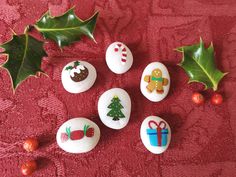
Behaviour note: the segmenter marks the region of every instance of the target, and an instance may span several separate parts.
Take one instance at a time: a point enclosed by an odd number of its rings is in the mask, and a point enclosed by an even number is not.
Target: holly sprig
[[[207,89],[212,88],[215,92],[218,88],[219,83],[223,78],[224,76],[228,74],[227,72],[223,72],[219,70],[216,66],[215,61],[215,54],[212,42],[209,47],[206,48],[202,39],[200,37],[200,42],[196,44],[188,46],[184,46],[177,48],[177,51],[181,52],[183,55],[182,61],[178,65],[182,67],[185,70],[189,77],[189,83],[194,82],[199,82],[203,84],[204,84],[206,90]]]
[[[0,53],[1,54],[7,55],[7,60],[1,67],[7,70],[11,78],[12,85],[14,93],[17,87],[25,80],[30,76],[37,76],[38,72],[44,73],[41,68],[41,64],[43,57],[47,57],[47,54],[44,49],[43,45],[45,41],[41,41],[37,39],[30,34],[30,29],[34,28],[41,34],[42,34],[45,39],[49,39],[55,41],[60,48],[70,45],[72,43],[80,40],[82,36],[86,36],[95,41],[93,34],[96,24],[97,19],[99,12],[96,12],[93,16],[88,19],[84,21],[79,18],[75,13],[73,7],[66,12],[60,16],[53,17],[49,11],[42,16],[34,25],[26,26],[24,34],[18,34],[14,33],[12,39],[0,45],[0,48],[4,48],[4,51]],[[74,64],[79,66],[79,61]],[[68,67],[67,69],[73,69]]]
[[[66,71],[71,70],[75,68],[80,65],[80,62],[79,61],[75,61],[74,64],[74,66],[70,66],[66,67],[65,71],[66,69]]]

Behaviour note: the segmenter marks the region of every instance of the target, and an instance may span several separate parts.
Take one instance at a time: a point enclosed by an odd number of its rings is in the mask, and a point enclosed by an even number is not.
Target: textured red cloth
[[[79,177],[234,177],[236,173],[236,90],[236,0],[230,0],[95,0],[0,0],[0,43],[4,42],[12,37],[11,28],[18,33],[23,33],[25,25],[34,23],[45,12],[50,8],[53,15],[58,15],[75,5],[76,12],[82,19],[86,19],[93,14],[95,10],[100,10],[100,15],[95,34],[97,44],[87,39],[67,47],[61,52],[53,42],[49,42],[44,46],[49,56],[42,65],[49,77],[42,75],[37,79],[33,77],[26,80],[13,95],[9,77],[5,70],[0,69],[0,168],[1,176],[12,177],[20,176],[20,165],[28,159],[38,159],[39,169],[33,176],[49,177],[56,176]],[[204,92],[207,99],[205,104],[198,107],[191,102],[192,93],[203,88],[201,84],[187,84],[188,78],[184,71],[176,65],[181,59],[181,55],[174,51],[174,48],[199,42],[200,35],[208,43],[213,40],[216,53],[217,66],[222,70],[230,72],[221,82],[219,91],[223,94],[226,100],[221,106],[213,106],[209,101],[212,91]],[[85,154],[72,155],[64,152],[56,145],[55,136],[57,129],[64,121],[79,116],[85,116],[98,124],[101,130],[101,138],[99,143],[93,151]],[[99,119],[97,111],[97,102],[99,97],[104,91],[114,87],[122,87],[130,94],[132,101],[132,112],[130,121],[127,127],[118,131],[110,129],[104,126]],[[142,72],[146,65],[154,61],[161,61],[168,67],[172,80],[170,93],[166,99],[159,103],[151,103],[140,93],[139,84]],[[60,74],[64,65],[76,59],[87,60],[97,68],[98,76],[95,85],[87,92],[75,95],[67,92],[63,89],[60,78]],[[170,124],[172,131],[172,139],[169,149],[161,155],[155,155],[146,150],[140,139],[139,132],[143,119],[150,115],[158,115],[164,119]],[[105,50],[112,41],[122,41],[130,48],[134,56],[134,63],[130,71],[122,75],[116,75],[109,70],[105,62]],[[39,137],[41,147],[33,153],[27,153],[22,149],[21,144],[24,139],[31,136]],[[4,62],[6,58],[1,55],[0,62]]]

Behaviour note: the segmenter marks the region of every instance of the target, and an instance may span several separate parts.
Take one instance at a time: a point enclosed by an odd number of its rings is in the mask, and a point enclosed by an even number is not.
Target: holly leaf
[[[7,69],[11,77],[13,88],[16,89],[18,85],[28,77],[31,76],[36,75],[37,72],[43,72],[40,67],[41,67],[41,62],[43,57],[47,55],[43,48],[43,42],[40,41],[36,39],[30,35],[26,31],[24,34],[20,35],[13,35],[12,39],[1,45],[0,46],[0,47],[4,49],[4,51],[0,53],[1,54],[9,55],[7,60],[1,67]]]
[[[83,35],[84,35],[90,38],[95,41],[93,34],[99,12],[97,12],[90,18],[84,21],[77,17],[75,13],[74,12],[74,8],[72,8],[65,13],[61,16],[53,17],[51,16],[49,11],[44,15],[41,18],[36,24],[35,27],[39,32],[43,34],[44,38],[53,40],[57,43],[59,47],[63,47],[68,45],[76,41],[79,41]]]
[[[182,61],[178,65],[182,67],[187,73],[189,77],[189,83],[194,82],[199,82],[205,85],[205,89],[212,88],[215,92],[218,88],[219,81],[228,73],[224,73],[217,69],[214,60],[214,50],[212,42],[211,45],[207,48],[205,48],[202,39],[200,39],[200,43],[198,44],[193,45],[189,46],[184,46],[176,49],[178,51],[183,53],[183,57]]]
[[[66,71],[71,70],[74,68],[72,66],[68,66],[68,68],[67,66],[65,70],[68,70]]]

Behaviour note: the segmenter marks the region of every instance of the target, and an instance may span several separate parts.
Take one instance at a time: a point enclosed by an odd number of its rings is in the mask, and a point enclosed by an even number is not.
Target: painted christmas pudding
[[[80,93],[86,91],[91,88],[95,81],[97,76],[95,67],[89,63],[85,61],[72,61],[65,66],[62,71],[61,79],[64,89],[71,93]]]
[[[87,78],[87,77],[89,73],[88,69],[78,61],[75,61],[74,64],[74,66],[70,66],[66,67],[66,70],[70,72],[70,76],[71,78],[74,82],[78,82],[82,81]]]

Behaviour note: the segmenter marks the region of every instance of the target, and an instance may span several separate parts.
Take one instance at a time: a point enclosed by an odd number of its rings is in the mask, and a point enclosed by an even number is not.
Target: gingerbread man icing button
[[[111,71],[117,74],[122,74],[128,71],[131,67],[133,63],[133,56],[130,50],[124,43],[120,42],[115,42],[111,44],[110,44],[106,52],[106,62],[108,66]]]
[[[158,102],[164,99],[167,95],[169,91],[170,85],[170,78],[169,73],[165,65],[159,62],[154,62],[152,63],[151,63],[144,69],[141,80],[140,84],[140,88],[142,93],[145,97],[151,101],[156,102]]]
[[[97,76],[96,71],[96,70],[90,63],[83,61],[74,61],[69,63],[63,68],[61,78],[64,89],[71,93],[80,93],[86,91],[90,88],[91,88],[95,81]]]

